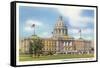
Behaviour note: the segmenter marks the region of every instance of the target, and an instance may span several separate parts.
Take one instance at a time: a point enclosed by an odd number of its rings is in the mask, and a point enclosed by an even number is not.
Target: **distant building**
[[[29,39],[25,39],[20,41],[20,45],[19,49],[20,53],[27,53],[25,54],[29,53],[30,41]]]
[[[69,36],[68,33],[68,29],[62,18],[62,16],[60,16],[57,21],[55,25],[54,29],[52,33],[52,37],[50,38],[41,38],[43,44],[44,44],[43,48],[43,52],[46,53],[51,52],[55,54],[61,53],[70,54],[81,54],[88,53],[86,54],[91,53],[91,47],[92,49],[91,45],[93,45],[91,41],[89,40],[85,40],[81,38],[82,39],[74,39],[74,38]],[[29,53],[29,42],[32,41],[32,37],[29,39],[25,39],[21,41],[20,48],[20,53]]]
[[[73,45],[75,46],[75,50],[77,51],[77,53],[85,54],[83,53],[91,53],[91,41],[87,40],[79,39],[78,40],[74,40],[73,44],[74,43]]]

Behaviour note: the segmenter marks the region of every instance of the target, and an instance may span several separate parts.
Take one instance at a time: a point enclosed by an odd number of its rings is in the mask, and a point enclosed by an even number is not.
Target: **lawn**
[[[78,58],[87,58],[94,57],[93,54],[63,54],[53,55],[49,56],[51,55],[45,56],[41,56],[38,58],[30,57],[32,56],[28,55],[23,54],[25,55],[20,55],[19,58],[20,61],[36,61],[43,60],[47,60],[60,59],[65,59]]]

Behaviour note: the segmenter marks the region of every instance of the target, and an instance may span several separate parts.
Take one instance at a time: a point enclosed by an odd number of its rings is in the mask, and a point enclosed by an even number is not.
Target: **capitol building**
[[[89,54],[94,52],[93,46],[93,44],[94,46],[93,41],[89,40],[86,40],[82,38],[76,39],[75,38],[68,35],[68,25],[67,27],[62,18],[62,17],[63,16],[59,16],[56,23],[55,22],[55,26],[53,30],[52,35],[50,38],[39,38],[43,41],[41,41],[43,44],[43,50],[42,48],[44,54],[45,53],[52,52],[54,54],[60,54],[58,53],[63,54]],[[28,55],[29,51],[30,45],[29,47],[30,41],[32,41],[33,36],[29,37],[31,38],[26,38],[20,41],[20,53],[27,53]]]

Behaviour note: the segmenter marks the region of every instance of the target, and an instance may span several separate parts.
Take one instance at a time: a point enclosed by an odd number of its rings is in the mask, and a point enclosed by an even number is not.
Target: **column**
[[[66,34],[66,30],[64,28],[64,36]]]
[[[56,49],[58,53],[59,47],[59,43],[60,42],[56,41]]]

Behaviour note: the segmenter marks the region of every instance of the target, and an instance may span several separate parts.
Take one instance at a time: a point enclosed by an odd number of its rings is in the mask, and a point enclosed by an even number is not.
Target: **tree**
[[[41,56],[39,55],[43,52],[42,51],[43,46],[42,41],[39,37],[35,36],[31,39],[33,40],[30,42],[30,54],[34,54],[35,58]]]
[[[32,48],[33,44],[30,40],[29,52],[29,53],[32,58],[33,54],[33,49]]]

